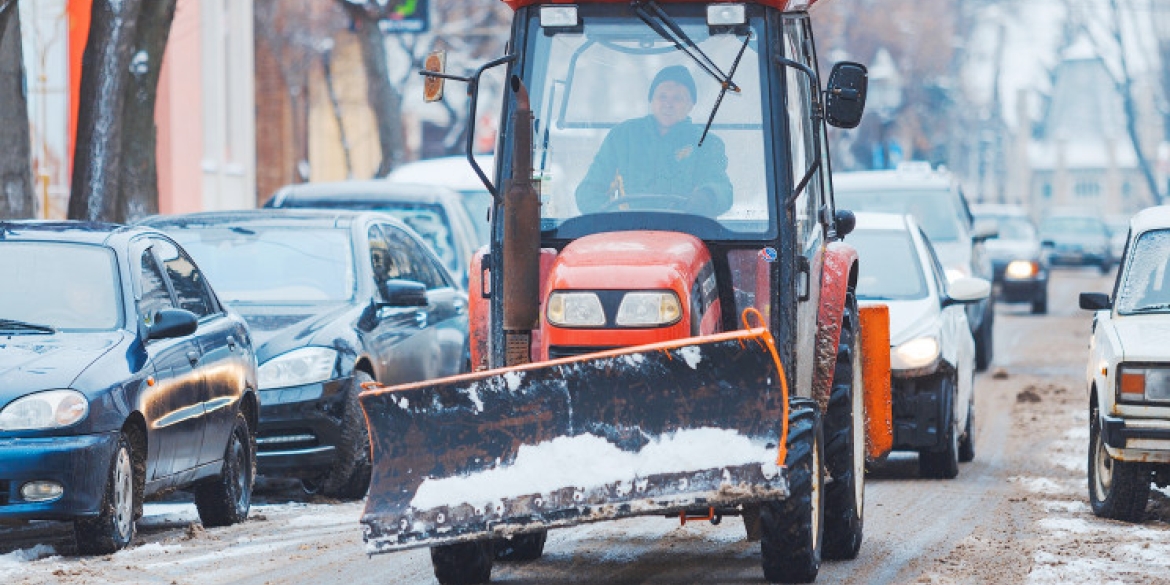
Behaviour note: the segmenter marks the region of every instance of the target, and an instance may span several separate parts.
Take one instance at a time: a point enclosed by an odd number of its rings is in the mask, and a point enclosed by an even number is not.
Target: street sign
[[[419,33],[426,32],[429,28],[429,17],[428,0],[405,0],[386,18],[379,20],[379,27],[385,34],[402,33]]]

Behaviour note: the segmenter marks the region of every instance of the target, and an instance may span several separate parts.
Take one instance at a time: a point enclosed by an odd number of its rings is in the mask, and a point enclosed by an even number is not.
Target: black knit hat
[[[697,102],[697,92],[694,80],[685,66],[678,65],[663,68],[657,74],[651,84],[648,96],[648,101],[652,101],[654,93],[659,84],[666,81],[673,81],[685,87],[689,92],[692,102]]]

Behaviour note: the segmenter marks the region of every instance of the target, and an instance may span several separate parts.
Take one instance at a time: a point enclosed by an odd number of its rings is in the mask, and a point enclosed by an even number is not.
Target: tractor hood
[[[663,231],[630,231],[604,233],[587,236],[572,242],[558,255],[549,278],[550,290],[674,290],[684,297],[689,291],[687,284],[695,281],[704,265],[710,262],[710,254],[702,241],[688,234]]]

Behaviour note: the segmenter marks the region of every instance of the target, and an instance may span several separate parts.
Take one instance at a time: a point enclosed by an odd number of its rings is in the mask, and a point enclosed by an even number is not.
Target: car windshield
[[[526,76],[535,122],[533,167],[542,202],[542,230],[548,238],[578,237],[590,229],[575,230],[572,225],[602,229],[626,212],[654,212],[649,218],[665,229],[709,229],[728,239],[755,238],[772,232],[768,180],[770,139],[765,131],[764,106],[773,98],[761,88],[761,71],[774,65],[759,59],[758,48],[763,26],[762,16],[749,16],[747,27],[709,28],[700,5],[662,5],[661,9],[671,13],[669,25],[651,16],[658,30],[637,18],[615,17],[595,6],[581,5],[581,27],[541,29],[538,17],[530,22],[529,37],[537,46],[529,53],[542,56],[528,61]],[[662,33],[675,24],[725,75],[735,68],[732,81],[740,91],[728,91],[716,111],[722,84]],[[716,204],[687,207],[699,193],[712,196]],[[706,135],[702,134],[713,111],[714,116]]]
[[[859,229],[848,236],[849,241],[858,251],[860,258],[860,271],[857,286],[857,298],[867,300],[909,300],[925,298],[928,294],[919,257],[909,233],[904,231]]]
[[[204,272],[222,300],[229,303],[281,304],[323,303],[350,300],[355,292],[354,252],[347,229],[314,229],[301,226],[277,227],[248,225],[233,227],[192,226],[169,232],[189,253]]]
[[[1054,234],[1079,234],[1087,236],[1107,236],[1107,228],[1101,220],[1090,217],[1051,217],[1044,220],[1040,227],[1040,232],[1045,235]]]
[[[901,190],[849,190],[839,189],[833,194],[837,208],[857,211],[894,213],[899,215],[912,214],[933,243],[958,241],[962,232],[959,220],[960,215],[955,206],[954,199],[947,191],[915,189]]]
[[[1167,269],[1170,264],[1170,230],[1157,230],[1143,233],[1132,246],[1128,254],[1129,259],[1124,271],[1120,277],[1116,302],[1116,308],[1120,314],[1128,314],[1150,312],[1170,312],[1170,276]]]
[[[110,330],[119,327],[122,321],[121,300],[115,257],[111,250],[101,246],[59,242],[9,242],[0,242],[0,315],[0,319],[61,330]],[[14,325],[4,325],[2,329],[11,330]]]
[[[989,217],[997,223],[998,234],[996,238],[1001,240],[1024,241],[1031,241],[1037,238],[1036,232],[1031,222],[1024,218],[1018,217]]]

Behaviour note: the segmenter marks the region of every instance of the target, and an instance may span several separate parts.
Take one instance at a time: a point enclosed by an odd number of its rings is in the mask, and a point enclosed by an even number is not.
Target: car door
[[[432,341],[437,349],[437,363],[430,364],[431,370],[426,374],[428,378],[458,374],[467,369],[468,333],[468,299],[465,287],[458,285],[439,259],[419,240],[401,228],[391,224],[382,224],[381,228],[390,245],[403,251],[409,262],[409,279],[423,283],[427,288],[426,327],[430,330]]]
[[[424,379],[429,369],[428,363],[434,361],[434,343],[426,326],[428,320],[427,307],[422,306],[402,307],[378,306],[364,334],[367,349],[375,358],[378,381],[387,385]],[[388,280],[408,280],[412,276],[409,258],[404,250],[393,247],[378,224],[371,224],[366,229],[368,262],[375,292],[375,302],[382,303],[386,301],[383,284]]]
[[[198,366],[203,382],[203,420],[202,439],[197,458],[198,465],[215,462],[223,458],[246,380],[245,355],[240,343],[244,336],[238,323],[227,314],[212,294],[205,277],[186,253],[172,241],[161,239],[155,247],[155,252],[173,286],[178,306],[195,314],[200,321],[196,339],[202,356]]]
[[[198,450],[202,442],[203,380],[196,366],[202,354],[195,334],[176,338],[146,340],[144,346],[155,373],[142,398],[142,408],[148,427],[148,455],[147,478],[155,480],[195,467],[198,459]],[[139,329],[144,332],[152,324],[158,310],[177,307],[171,288],[153,251],[157,238],[148,238],[137,241],[132,250],[137,260],[136,306]]]
[[[954,360],[957,368],[957,382],[954,412],[959,430],[964,428],[967,412],[966,406],[972,397],[975,365],[975,346],[964,304],[951,304],[941,308],[940,350],[944,358]],[[929,258],[929,268],[939,300],[947,298],[948,281],[945,272],[932,247],[927,242],[926,247]],[[927,237],[923,234],[919,234],[922,239]]]

